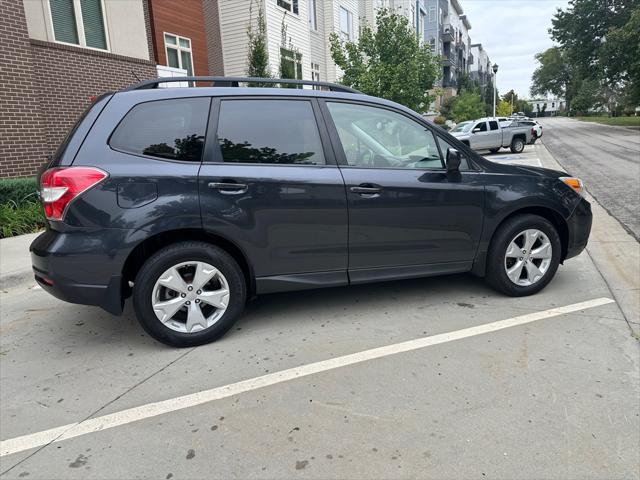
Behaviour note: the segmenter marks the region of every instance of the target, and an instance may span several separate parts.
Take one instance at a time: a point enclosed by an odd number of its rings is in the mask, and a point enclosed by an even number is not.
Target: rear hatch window
[[[71,165],[79,148],[91,127],[114,93],[109,92],[104,94],[99,97],[86,108],[76,122],[68,132],[56,151],[49,160],[44,168],[50,168],[58,166],[62,166]]]

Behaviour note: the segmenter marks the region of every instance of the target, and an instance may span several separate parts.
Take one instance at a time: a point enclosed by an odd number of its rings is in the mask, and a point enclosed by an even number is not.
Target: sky
[[[513,88],[520,98],[529,98],[529,90],[531,83],[531,77],[537,65],[533,55],[554,45],[547,31],[551,26],[551,20],[558,7],[565,9],[569,0],[458,0],[472,27],[470,34],[472,43],[481,43],[487,52],[492,63],[498,63],[497,86],[501,96]]]

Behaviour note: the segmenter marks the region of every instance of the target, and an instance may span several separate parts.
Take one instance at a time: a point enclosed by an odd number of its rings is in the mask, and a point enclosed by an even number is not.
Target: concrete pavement
[[[4,239],[0,239],[0,289],[7,288],[32,280],[33,276],[31,266],[31,262],[28,250],[30,244],[40,233],[37,233]]]

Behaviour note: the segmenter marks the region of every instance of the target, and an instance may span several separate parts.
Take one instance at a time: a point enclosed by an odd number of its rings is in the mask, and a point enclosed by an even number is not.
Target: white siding
[[[299,0],[299,12],[297,15],[282,8],[277,5],[276,0],[266,0],[266,9],[267,29],[269,56],[270,63],[272,67],[272,73],[278,76],[280,60],[280,47],[288,48],[292,47],[302,54],[302,67],[303,79],[311,79],[310,60],[311,55],[310,50],[310,35],[308,19],[307,0]],[[283,23],[286,25],[286,35],[285,44],[283,45],[282,31]]]
[[[221,0],[218,2],[224,71],[225,76],[245,76],[247,72],[247,64],[248,44],[247,29],[251,18],[255,29],[257,9],[257,4],[253,2],[253,11],[250,16],[250,8],[253,0]],[[272,71],[271,74],[277,74],[277,71]],[[268,38],[268,42],[272,39]]]
[[[327,63],[331,62],[330,48],[325,41],[325,20],[324,9],[332,2],[323,0],[316,0],[316,8],[317,30],[310,30],[310,62],[318,64],[320,67],[320,78],[323,82],[327,80]]]
[[[353,13],[353,28],[354,36],[353,41],[357,41],[360,26],[359,13],[359,0],[326,0],[326,5],[324,13],[325,19],[325,41],[327,53],[327,81],[334,82],[340,79],[343,74],[331,59],[329,44],[329,37],[331,33],[340,33],[340,8],[342,7]]]

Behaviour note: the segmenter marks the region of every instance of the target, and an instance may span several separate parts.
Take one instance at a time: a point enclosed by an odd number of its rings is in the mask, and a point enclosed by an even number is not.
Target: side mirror
[[[473,129],[472,132],[473,133],[475,133],[473,134],[477,133],[481,131],[481,128],[479,127],[477,127]]]
[[[448,173],[454,173],[459,172],[460,167],[461,163],[461,155],[459,151],[452,148],[448,148],[446,155],[446,169]]]

